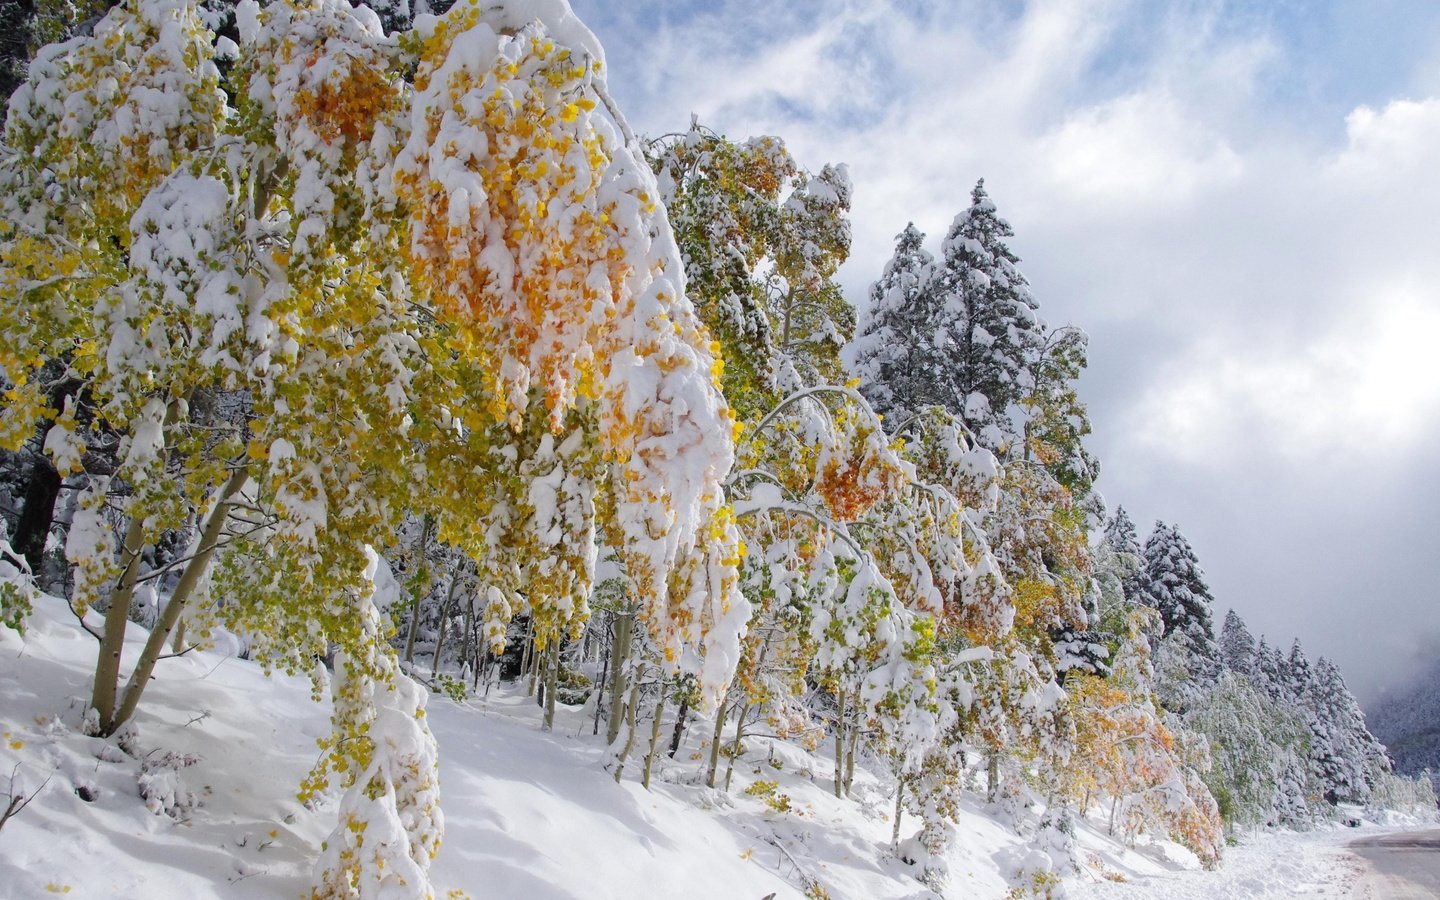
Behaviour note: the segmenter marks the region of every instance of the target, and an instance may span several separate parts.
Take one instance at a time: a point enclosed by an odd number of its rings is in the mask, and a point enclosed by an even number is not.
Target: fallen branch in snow
[[[830,895],[821,882],[807,871],[782,843],[777,835],[772,832],[768,833],[762,833],[756,828],[756,833],[759,838],[777,849],[782,856],[782,861],[788,861],[793,870],[795,876],[807,897],[822,898],[828,899]]]
[[[21,765],[17,763],[12,772],[7,796],[10,798],[3,813],[0,813],[0,830],[12,818],[17,815],[45,788],[53,774],[53,770],[38,787],[35,791],[27,795],[15,792],[15,780]]]

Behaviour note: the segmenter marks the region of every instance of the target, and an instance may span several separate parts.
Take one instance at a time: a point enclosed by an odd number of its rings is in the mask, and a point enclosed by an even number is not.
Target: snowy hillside
[[[440,893],[456,889],[473,898],[798,897],[867,898],[1004,897],[1020,866],[1037,866],[1036,851],[972,795],[961,812],[946,891],[932,894],[890,850],[890,791],[872,772],[858,773],[853,799],[836,800],[824,759],[777,742],[752,743],[729,793],[696,785],[693,738],[671,760],[662,759],[650,792],[628,777],[618,786],[605,768],[606,750],[584,708],[562,708],[552,733],[542,731],[534,702],[502,684],[488,698],[458,703],[433,695],[428,716],[441,747],[447,836],[432,873]],[[154,690],[163,700],[140,714],[135,731],[119,741],[85,737],[79,730],[91,643],[59,600],[46,597],[39,602],[25,637],[0,628],[1,768],[14,774],[9,790],[33,799],[0,829],[0,883],[5,897],[43,897],[58,892],[80,897],[297,897],[309,891],[311,866],[336,814],[332,797],[310,809],[295,800],[296,787],[316,758],[314,740],[328,731],[325,706],[311,699],[308,679],[265,675],[251,662],[202,650],[162,662]],[[1082,822],[1076,856],[1086,867],[1066,876],[1077,896],[1204,895],[1222,885],[1227,896],[1285,896],[1286,887],[1342,885],[1353,866],[1338,853],[1336,834],[1259,838],[1218,873],[1199,872],[1193,856],[1176,845],[1145,842],[1132,851]],[[753,785],[774,782],[769,805]],[[1281,851],[1291,862],[1277,868],[1267,854]]]

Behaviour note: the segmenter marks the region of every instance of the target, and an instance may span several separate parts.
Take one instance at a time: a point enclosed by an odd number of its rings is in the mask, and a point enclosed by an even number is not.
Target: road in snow
[[[1409,900],[1413,898],[1440,898],[1440,831],[1432,830],[1366,837],[1349,843],[1349,849],[1368,863],[1368,868],[1354,888],[1351,896],[1360,900]]]

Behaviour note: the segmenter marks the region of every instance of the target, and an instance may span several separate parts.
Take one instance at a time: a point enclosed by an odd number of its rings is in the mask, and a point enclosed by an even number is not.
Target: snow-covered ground
[[[1218,898],[1282,898],[1315,896],[1346,897],[1363,870],[1363,863],[1344,849],[1344,844],[1361,833],[1375,833],[1376,826],[1359,830],[1346,828],[1321,830],[1300,834],[1288,832],[1252,834],[1238,845],[1227,849],[1222,866],[1215,870],[1176,869],[1148,858],[1111,860],[1104,868],[1071,884],[1071,896],[1077,900],[1096,898],[1166,898],[1170,900],[1214,900]]]
[[[298,783],[316,759],[315,739],[328,731],[327,706],[311,699],[308,679],[265,675],[247,661],[202,651],[162,662],[127,749],[80,732],[95,644],[58,600],[43,598],[24,638],[0,627],[0,791],[17,790],[35,798],[0,830],[0,898],[53,896],[174,898],[297,897],[308,892],[310,866],[335,817],[333,801],[311,811],[294,799]],[[661,759],[650,792],[639,785],[639,751],[618,786],[605,766],[606,750],[584,710],[561,708],[554,733],[540,731],[538,709],[522,693],[503,687],[460,704],[433,696],[428,719],[441,747],[446,839],[431,874],[441,895],[454,888],[473,898],[754,898],[799,898],[817,886],[831,898],[936,898],[890,850],[892,798],[872,773],[858,773],[853,799],[835,799],[825,758],[779,742],[751,741],[728,794],[699,784],[704,727],[692,728],[674,760]],[[1230,850],[1220,871],[1197,871],[1193,857],[1172,843],[1156,841],[1131,850],[1082,822],[1078,830],[1079,856],[1089,870],[1066,880],[1074,898],[1344,896],[1360,865],[1340,848],[1355,830],[1258,836]],[[1013,865],[1029,848],[981,804],[972,802],[963,812],[944,897],[1005,897]],[[763,779],[789,798],[789,811],[777,811],[745,789]],[[153,813],[140,795],[140,781],[146,782]]]

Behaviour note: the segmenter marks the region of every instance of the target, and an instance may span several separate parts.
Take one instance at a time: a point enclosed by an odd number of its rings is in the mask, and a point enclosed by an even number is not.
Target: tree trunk
[[[611,648],[607,643],[602,658],[602,668],[595,686],[596,693],[595,698],[594,718],[592,731],[592,735],[598,735],[601,707],[605,697],[606,686],[609,680],[609,668],[611,660]]]
[[[746,719],[751,708],[751,704],[747,703],[741,708],[736,725],[735,734],[727,763],[724,789],[729,792],[736,760],[740,754]]]
[[[898,777],[895,802],[894,821],[892,831],[892,848],[897,851],[899,846],[903,811],[903,799],[905,784],[904,777]]]
[[[424,570],[424,559],[425,549],[428,541],[429,517],[423,516],[414,551],[414,570],[411,575],[411,595],[413,604],[411,619],[409,625],[404,657],[407,665],[413,666],[414,649],[417,637],[425,587],[421,580],[421,575]]]
[[[847,797],[850,795],[855,773],[855,763],[861,729],[858,723],[850,729],[850,738],[847,753],[844,783],[844,792]],[[858,691],[855,703],[859,703]]]
[[[552,637],[546,649],[545,672],[544,722],[543,727],[545,731],[553,731],[560,664],[559,658],[560,640],[558,635]]]
[[[669,748],[668,756],[673,759],[677,752],[681,743],[689,709],[690,694],[687,690],[682,699],[673,731]]]
[[[661,724],[666,701],[666,694],[663,676],[659,686],[659,697],[656,703],[650,738],[649,752],[646,757],[642,775],[642,785],[648,791],[650,787],[652,769],[659,745],[659,737],[661,730]]]
[[[624,766],[635,742],[636,722],[636,711],[639,703],[643,666],[635,674],[627,706],[626,718],[627,734],[624,746],[617,759],[614,778],[618,785],[621,781]]]
[[[248,467],[242,466],[235,470],[220,492],[207,520],[195,553],[188,562],[171,596],[144,647],[126,688],[123,701],[114,723],[116,728],[133,715],[159,658],[166,640],[180,618],[188,601],[209,567],[219,543],[234,497],[248,478]]]
[[[460,577],[458,571],[452,575],[445,600],[441,608],[436,647],[432,662],[432,681],[438,677],[441,658],[446,638],[448,621],[456,590]]]
[[[995,751],[990,751],[987,760],[987,802],[993,803],[998,796],[999,784],[999,754]]]
[[[843,759],[844,753],[846,699],[846,692],[842,689],[837,691],[837,701],[836,724],[834,740],[835,748],[834,776],[833,783],[834,795],[838,798],[843,797],[844,777]]]
[[[718,767],[719,756],[728,705],[723,699],[717,706],[715,725],[711,746],[706,783],[709,788],[715,788]]]
[[[41,453],[36,453],[31,458],[26,468],[23,505],[14,532],[11,544],[16,553],[25,559],[38,585],[44,573],[44,549],[47,541],[62,480],[50,460]]]
[[[532,696],[535,689],[535,684],[533,676],[534,658],[533,621],[533,617],[527,617],[526,627],[523,638],[523,646],[520,670],[520,677],[526,681],[526,696]]]
[[[607,744],[613,744],[621,728],[621,716],[624,712],[622,700],[626,689],[626,669],[631,649],[633,629],[633,618],[628,614],[619,614],[615,623],[615,634],[611,662],[611,682],[609,691],[611,704],[607,726]]]
[[[132,515],[123,540],[121,553],[124,567],[112,593],[106,613],[93,684],[91,706],[98,713],[98,727],[100,736],[110,736],[120,724],[115,715],[121,658],[130,607],[141,564],[141,555],[145,545],[144,518]]]

